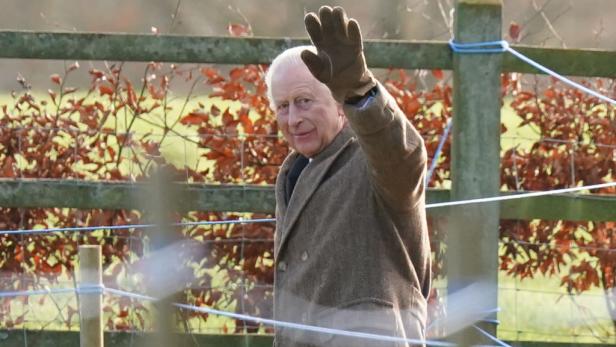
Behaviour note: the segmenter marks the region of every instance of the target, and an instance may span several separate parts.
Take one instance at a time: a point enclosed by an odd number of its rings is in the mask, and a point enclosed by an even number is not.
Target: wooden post
[[[80,347],[104,347],[103,330],[102,293],[102,274],[101,247],[98,245],[84,245],[79,247],[79,302],[80,324]]]
[[[453,55],[453,97],[453,114],[452,164],[451,173],[452,181],[451,200],[458,200],[495,196],[499,195],[500,179],[500,124],[501,90],[500,78],[502,61],[502,53],[457,54]],[[499,230],[499,204],[495,203],[458,206],[452,210],[447,238],[447,269],[448,289],[450,293],[474,283],[480,282],[486,290],[476,294],[481,298],[483,308],[497,308]],[[454,40],[459,43],[469,43],[501,40],[502,0],[458,0],[455,7]],[[458,344],[464,346],[489,343],[474,327],[469,327],[452,339]],[[496,324],[480,322],[476,325],[495,336]],[[491,319],[497,318],[493,313]]]
[[[140,196],[141,203],[148,219],[155,227],[149,230],[150,244],[153,251],[161,249],[174,243],[178,238],[171,226],[173,215],[179,200],[179,193],[176,186],[172,182],[172,172],[164,168],[153,169],[148,185],[147,196]],[[177,293],[166,293],[164,297],[159,297],[155,304],[154,333],[151,339],[144,340],[141,346],[154,347],[179,346],[175,332],[176,310],[172,305],[177,299]],[[151,288],[162,279],[156,279],[148,283],[148,293],[155,293],[158,288]],[[167,274],[162,273],[158,276],[166,276]]]

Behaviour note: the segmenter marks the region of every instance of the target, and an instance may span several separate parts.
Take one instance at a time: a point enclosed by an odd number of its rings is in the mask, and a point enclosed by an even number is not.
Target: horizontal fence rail
[[[79,331],[51,331],[23,330],[0,330],[0,345],[5,346],[19,346],[60,347],[79,346]],[[271,347],[273,342],[273,337],[269,335],[235,334],[176,334],[175,338],[179,346],[201,346],[224,347],[242,346],[261,347]],[[151,345],[156,342],[157,334],[140,332],[136,333],[128,332],[104,332],[104,338],[107,346],[123,347],[136,346],[146,346]]]
[[[46,208],[59,207],[86,209],[136,209],[143,208],[143,199],[149,191],[149,186],[145,183],[70,180],[38,179],[16,180],[6,179],[0,179],[0,207]],[[268,213],[275,211],[275,201],[273,187],[252,185],[213,185],[178,183],[182,198],[179,202],[178,210],[244,212],[253,212]]]
[[[61,32],[0,31],[0,58],[76,60],[152,61],[186,63],[250,64],[259,63],[269,63],[279,53],[286,48],[308,43],[308,40],[299,38],[252,38],[188,36],[148,34]],[[365,40],[365,51],[368,63],[373,68],[435,69],[453,69],[453,55],[447,42],[384,40]],[[583,49],[542,48],[518,45],[511,45],[515,50],[562,74],[593,77],[616,77],[616,51],[608,51]],[[502,66],[503,72],[543,73],[510,55],[505,53]]]
[[[40,179],[0,179],[0,207],[29,208],[46,208],[57,207],[85,209],[138,209],[143,207],[138,200],[147,193],[148,187],[146,183]],[[611,221],[616,219],[616,196],[593,194],[563,194],[504,201],[500,202],[500,218],[505,219],[515,219],[530,220],[535,219],[554,220]],[[275,213],[274,186],[256,185],[208,185],[192,183],[177,183],[182,196],[178,209],[185,211],[201,211]],[[450,191],[442,189],[427,189],[427,203],[437,203],[450,201]],[[451,208],[465,208],[463,207],[428,208],[428,214],[434,216],[446,216]],[[503,195],[515,193],[503,191]]]
[[[149,34],[62,32],[0,31],[0,59],[85,60],[109,60],[113,61],[239,64],[268,63],[284,49],[310,42],[304,38],[250,38],[189,36]],[[147,183],[36,179],[0,179],[0,208],[66,208],[89,209],[139,209],[144,206],[140,202],[149,191]],[[500,202],[500,218],[530,220],[616,221],[616,196],[592,194],[562,194],[504,201]],[[178,211],[202,211],[275,213],[274,187],[261,185],[210,185],[194,183],[176,183],[182,197]],[[422,41],[366,40],[365,51],[368,64],[374,68],[432,69],[454,69],[454,56],[447,42]],[[516,51],[564,75],[592,77],[616,77],[616,51],[546,48],[512,45]],[[79,332],[60,331],[2,330],[0,332],[0,345],[14,346],[28,343],[39,346],[54,346],[75,345],[79,340]],[[223,346],[271,346],[272,337],[265,335],[182,335],[179,340],[184,344]],[[136,340],[150,341],[156,337],[141,333],[106,332],[105,339],[113,346],[132,346]],[[508,53],[503,53],[502,72],[543,73]],[[428,189],[427,204],[451,201],[449,190]],[[449,217],[451,209],[463,207],[428,208],[427,213],[434,217]],[[515,346],[568,346],[572,344],[516,341]],[[500,195],[515,194],[501,191]]]
[[[79,345],[79,331],[52,331],[20,330],[0,330],[0,345],[13,346],[23,346],[27,343],[33,346],[44,347],[54,347],[75,346]],[[177,334],[176,338],[180,346],[201,346],[224,347],[244,346],[259,347],[272,347],[273,337],[269,335],[237,334]],[[152,342],[157,336],[151,333],[111,332],[105,332],[106,345],[118,347],[127,347]],[[511,341],[518,347],[591,347],[600,346],[597,344],[543,342],[521,341]],[[616,344],[600,344],[605,347],[616,347]]]

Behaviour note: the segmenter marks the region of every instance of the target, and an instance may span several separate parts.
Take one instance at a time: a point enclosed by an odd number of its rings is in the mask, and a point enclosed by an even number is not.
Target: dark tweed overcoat
[[[426,301],[430,288],[430,250],[425,214],[424,178],[426,165],[426,151],[422,138],[401,111],[389,93],[379,84],[377,96],[362,109],[345,104],[344,110],[349,123],[326,148],[312,159],[302,172],[288,202],[286,196],[288,172],[299,155],[292,152],[282,165],[276,184],[276,208],[274,319],[321,327],[417,339],[425,337]],[[289,328],[277,327],[275,335],[275,345],[281,347],[318,346],[406,346],[402,343],[361,339]]]

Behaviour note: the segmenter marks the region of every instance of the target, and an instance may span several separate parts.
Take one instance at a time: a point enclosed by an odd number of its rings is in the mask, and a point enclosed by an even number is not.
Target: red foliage
[[[514,22],[512,22],[509,27],[509,31],[508,32],[509,36],[513,42],[519,42],[520,38],[521,30],[521,26],[518,24]]]
[[[273,184],[280,165],[288,153],[268,104],[263,78],[266,65],[250,65],[232,68],[226,73],[212,67],[183,68],[150,62],[139,85],[124,78],[121,65],[112,66],[106,71],[92,69],[88,72],[92,79],[89,89],[82,94],[61,84],[79,66],[71,66],[63,75],[51,76],[56,89],[48,91],[51,104],[36,98],[27,90],[15,95],[13,104],[1,107],[4,115],[0,120],[0,173],[3,177],[48,178],[100,180],[144,180],[153,166],[173,167],[178,177],[190,182],[210,182],[244,184]],[[616,138],[612,135],[616,129],[614,109],[593,98],[553,82],[542,92],[522,88],[519,79],[503,74],[503,95],[513,97],[511,106],[520,119],[520,126],[531,126],[544,140],[534,141],[529,150],[518,147],[505,150],[502,161],[501,181],[505,189],[545,190],[581,184],[595,184],[614,177]],[[561,276],[563,286],[576,293],[596,286],[615,287],[616,241],[615,223],[528,221],[506,221],[501,222],[501,270],[521,278],[532,277],[538,273]],[[274,226],[270,224],[194,226],[183,231],[184,236],[206,244],[208,251],[204,259],[186,259],[195,265],[196,285],[185,291],[179,299],[190,304],[221,307],[235,303],[238,311],[261,316],[271,315],[273,273],[271,268]],[[144,253],[142,230],[109,232],[104,236],[89,234],[21,237],[0,235],[3,251],[0,270],[12,275],[0,278],[3,290],[26,290],[36,288],[43,278],[55,284],[61,276],[73,273],[78,244],[103,244],[106,284],[119,288],[118,277]],[[432,71],[436,84],[429,88],[417,88],[421,75],[390,69],[383,83],[424,138],[431,159],[452,112],[452,90],[441,70]],[[141,213],[130,211],[1,208],[0,227],[5,230],[46,226],[118,225],[140,223]],[[106,326],[113,329],[132,329],[145,327],[146,307],[120,298],[110,298],[104,310],[111,314]],[[169,90],[176,80],[196,84],[201,82],[212,91],[206,97],[224,101],[214,105],[186,100],[178,114],[171,115]],[[198,146],[199,162],[193,166],[175,167],[166,158],[162,148],[171,135]],[[444,236],[438,220],[429,220],[434,267],[437,276],[443,276]],[[449,178],[451,140],[447,140],[429,186],[442,186]],[[230,213],[191,212],[181,217],[189,221],[236,219],[241,215]],[[19,325],[20,321],[5,300],[0,300],[0,325]],[[214,268],[224,275],[224,287],[213,286],[211,275],[202,270]],[[144,122],[159,130],[155,137],[152,131],[140,134],[134,131],[135,122]],[[238,322],[235,331],[256,331],[257,327]],[[195,137],[179,133],[178,126],[188,129]],[[209,318],[207,314],[190,313],[189,317]],[[69,307],[68,323],[76,311],[76,307]],[[602,88],[606,94],[613,93],[612,85]],[[270,216],[254,214],[253,218]]]
[[[501,162],[501,182],[507,190],[546,190],[614,181],[616,174],[616,139],[613,135],[616,128],[616,108],[580,91],[563,86],[552,78],[544,91],[522,90],[518,84],[508,84],[509,92],[513,97],[511,106],[521,121],[519,126],[528,126],[538,135],[539,140],[533,142],[529,149],[511,148],[505,152]],[[580,293],[594,287],[600,287],[607,290],[616,287],[615,269],[616,259],[616,230],[613,222],[527,221],[502,221],[501,226],[501,238],[506,250],[501,254],[501,269],[521,278],[530,277],[537,273],[561,276],[561,283],[570,292]],[[590,87],[614,98],[613,80],[606,85],[604,80],[595,79]],[[614,194],[615,190],[610,188],[593,192]]]

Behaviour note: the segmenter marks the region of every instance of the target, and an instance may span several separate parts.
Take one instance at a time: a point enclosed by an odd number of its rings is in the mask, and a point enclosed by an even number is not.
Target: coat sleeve
[[[393,98],[379,82],[377,95],[368,104],[361,108],[351,105],[345,105],[344,110],[350,124],[357,136],[361,148],[367,159],[368,167],[375,190],[391,210],[407,211],[415,207],[419,203],[424,201],[424,180],[427,158],[425,146],[422,138],[400,109]]]

